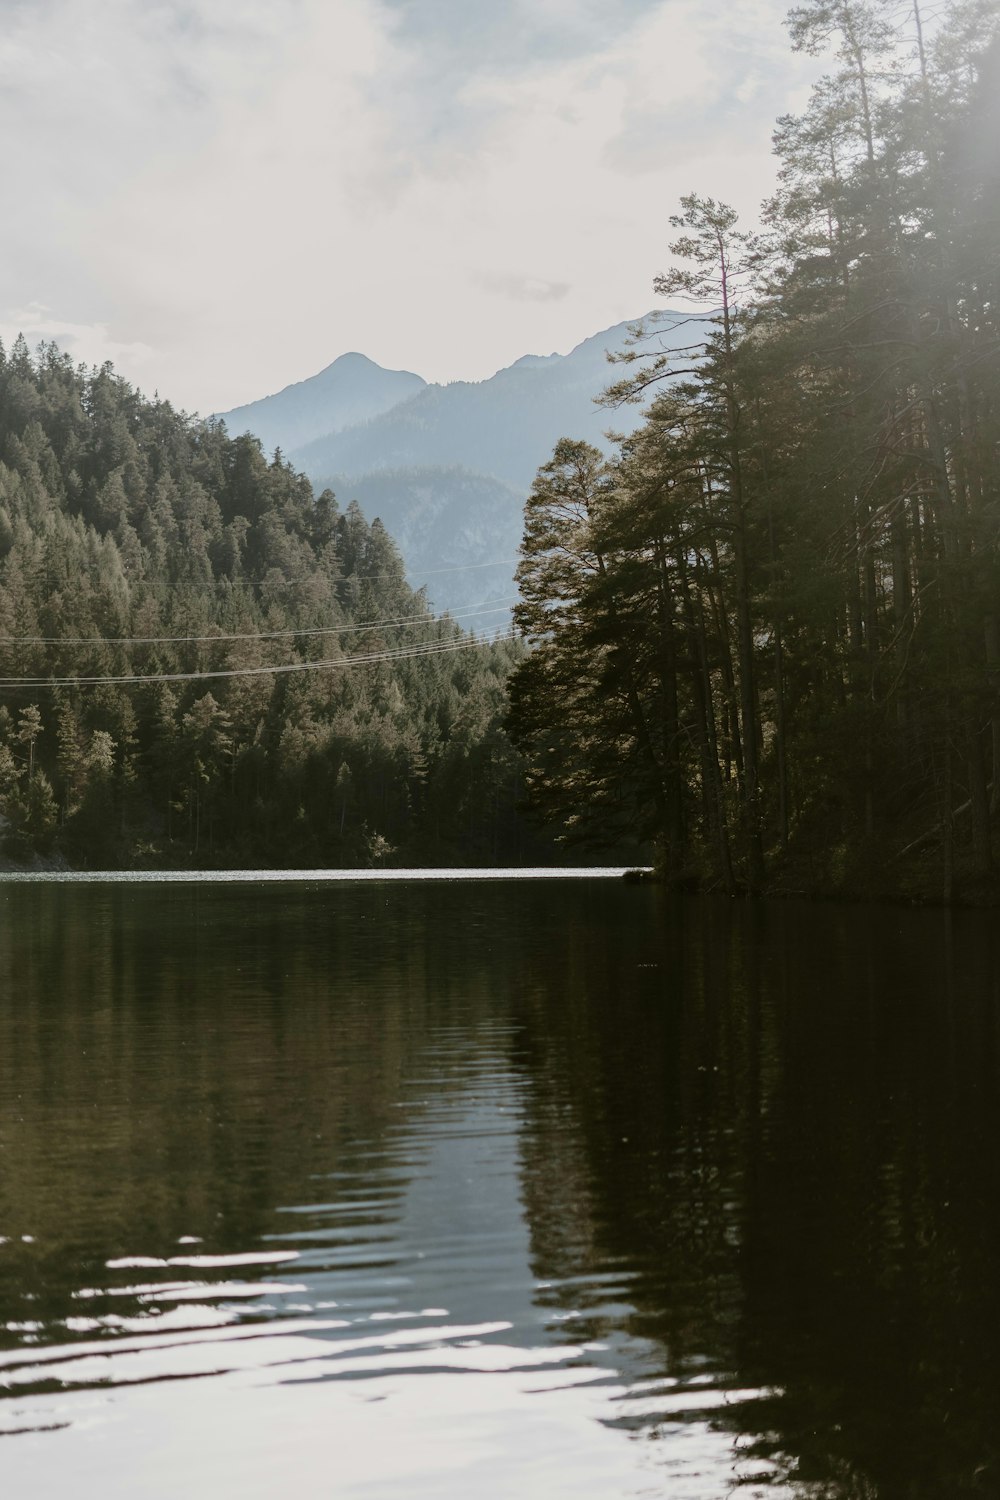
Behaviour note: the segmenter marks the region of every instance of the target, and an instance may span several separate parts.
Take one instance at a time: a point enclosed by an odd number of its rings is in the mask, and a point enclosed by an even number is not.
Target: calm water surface
[[[595,880],[152,883],[0,882],[0,1492],[6,1500],[216,1500],[331,1496],[351,1500],[801,1497],[811,1500],[929,1500],[1000,1495],[1000,942],[994,915],[673,900],[654,888]]]

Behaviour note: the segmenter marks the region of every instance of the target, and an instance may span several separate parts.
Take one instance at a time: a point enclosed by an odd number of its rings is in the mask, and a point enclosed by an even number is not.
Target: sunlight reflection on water
[[[666,1500],[854,1500],[905,1493],[919,1500],[966,1492],[995,1428],[997,1173],[996,929],[979,918],[692,900],[588,870],[291,872],[0,879],[0,1478],[4,1500],[268,1500],[278,1495],[356,1500],[614,1500],[656,1496]]]
[[[466,1025],[450,1022],[430,1032],[398,1086],[397,1107],[382,1135],[354,1142],[350,1167],[312,1176],[321,1189],[312,1201],[277,1203],[274,1228],[255,1248],[215,1250],[185,1233],[172,1253],[152,1253],[139,1234],[130,1251],[104,1257],[104,1280],[78,1285],[70,1298],[79,1307],[57,1326],[7,1327],[21,1345],[0,1355],[0,1469],[7,1493],[62,1500],[70,1475],[77,1500],[162,1500],[173,1496],[268,1498],[280,1492],[388,1499],[447,1500],[451,1497],[641,1496],[659,1489],[667,1456],[676,1500],[723,1493],[733,1477],[733,1439],[713,1429],[711,1414],[721,1403],[754,1399],[697,1377],[689,1388],[670,1380],[630,1387],[647,1354],[642,1340],[588,1338],[588,1313],[606,1319],[613,1305],[628,1308],[629,1267],[599,1267],[561,1282],[536,1274],[520,1185],[526,1084],[506,1059],[518,1030],[497,1020],[480,1022],[473,1041]],[[679,1443],[653,1457],[627,1439],[654,1426],[677,1431]],[[575,1299],[571,1307],[540,1307],[558,1291]],[[617,1355],[633,1367],[623,1380]]]
[[[573,1340],[573,1311],[546,1319],[535,1307],[535,1286],[551,1294],[553,1282],[537,1283],[518,1193],[521,1084],[491,1057],[456,1094],[454,1080],[434,1077],[426,1056],[414,1084],[421,1093],[449,1081],[453,1091],[443,1100],[430,1092],[420,1127],[405,1126],[386,1143],[386,1157],[398,1164],[406,1156],[421,1169],[410,1173],[387,1221],[382,1197],[349,1196],[366,1192],[366,1168],[340,1178],[347,1200],[282,1206],[277,1210],[298,1226],[268,1238],[294,1241],[299,1248],[149,1256],[139,1251],[106,1259],[105,1284],[79,1287],[73,1296],[83,1304],[122,1300],[137,1310],[65,1321],[80,1341],[19,1348],[0,1355],[0,1473],[8,1493],[60,1500],[72,1475],[72,1493],[81,1500],[165,1500],[178,1494],[263,1500],[280,1492],[398,1500],[550,1496],[634,1497],[668,1491],[676,1500],[704,1500],[733,1481],[733,1439],[714,1430],[710,1415],[720,1405],[753,1401],[759,1393],[722,1389],[709,1379],[649,1381],[632,1388],[606,1342]],[[575,1296],[601,1309],[610,1293],[622,1298],[631,1273],[610,1271],[576,1278]],[[633,1433],[674,1431],[677,1440],[655,1455],[621,1440]],[[454,1306],[506,1309],[500,1319],[460,1321]],[[421,1296],[449,1291],[451,1307],[421,1305]],[[268,1269],[273,1279],[234,1279],[232,1272]],[[202,1279],[174,1281],[170,1273],[181,1267],[202,1273]],[[163,1271],[163,1279],[128,1279],[136,1271]]]

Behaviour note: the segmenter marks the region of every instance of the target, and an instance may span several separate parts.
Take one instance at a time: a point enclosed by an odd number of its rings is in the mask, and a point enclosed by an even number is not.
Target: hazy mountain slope
[[[328,482],[344,505],[356,499],[369,519],[379,517],[400,548],[412,586],[425,585],[431,605],[440,610],[467,611],[512,599],[512,573],[521,537],[523,493],[494,478],[457,467],[381,470],[355,477],[332,476]],[[463,619],[466,628],[488,633],[506,624],[506,613],[492,612]]]
[[[482,382],[429,386],[374,419],[293,448],[293,460],[317,483],[336,473],[358,475],[381,469],[444,467],[458,466],[493,476],[524,493],[560,436],[582,438],[604,447],[603,432],[610,427],[629,430],[641,419],[638,406],[611,412],[594,407],[594,399],[619,373],[607,362],[606,351],[622,349],[630,326],[627,322],[590,337],[565,356],[527,356]],[[658,326],[657,342],[666,346],[689,343],[699,331],[688,318],[668,315]]]
[[[360,353],[345,353],[318,374],[257,401],[218,415],[233,437],[249,431],[259,437],[267,453],[279,446],[286,453],[315,439],[378,416],[426,387],[426,382],[413,372],[386,370]]]
[[[311,478],[317,493],[328,485],[344,503],[356,498],[370,521],[378,515],[401,549],[412,586],[425,585],[436,608],[457,610],[513,594],[513,565],[521,535],[524,500],[537,471],[560,437],[582,438],[610,451],[605,430],[631,431],[641,421],[641,406],[609,410],[595,406],[595,397],[622,372],[607,360],[607,351],[621,351],[633,324],[622,323],[586,339],[567,355],[527,355],[483,382],[428,385],[417,376],[383,370],[359,354],[342,356],[317,377],[224,415],[231,434],[252,429],[269,449],[277,445]],[[651,353],[689,345],[704,337],[705,322],[680,313],[660,312],[650,322],[656,333],[641,347]]]

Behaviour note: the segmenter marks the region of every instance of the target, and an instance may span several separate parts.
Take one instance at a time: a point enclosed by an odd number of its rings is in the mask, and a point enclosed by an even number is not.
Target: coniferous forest
[[[0,351],[0,809],[8,855],[60,857],[75,865],[497,863],[552,859],[555,850],[656,851],[666,880],[717,889],[996,899],[1000,832],[1000,25],[996,0],[957,0],[933,16],[871,0],[807,0],[787,16],[793,49],[835,58],[801,114],[776,123],[777,190],[751,234],[727,205],[693,192],[672,219],[671,266],[653,285],[668,302],[660,343],[656,316],[637,326],[601,399],[612,427],[623,408],[642,403],[642,422],[611,457],[568,435],[539,472],[526,503],[515,635],[488,641],[409,588],[386,528],[310,485],[278,452],[142,396],[109,367],[85,370],[51,344]],[[690,315],[691,343],[678,349],[678,309]]]
[[[519,759],[502,729],[507,674],[525,648],[513,638],[478,639],[452,617],[435,618],[422,595],[408,587],[395,545],[377,519],[369,525],[355,503],[342,511],[330,491],[319,494],[276,453],[270,461],[252,436],[229,439],[222,424],[200,422],[139,394],[109,368],[80,370],[52,344],[31,353],[20,339],[0,360],[0,804],[8,856],[61,858],[73,865],[375,865],[383,863],[497,863],[552,856],[551,841],[525,826],[516,808],[522,794]]]
[[[673,221],[672,268],[656,279],[655,291],[712,325],[682,356],[657,352],[655,318],[637,329],[604,399],[609,411],[645,397],[649,415],[611,463],[582,442],[563,441],[537,476],[526,510],[517,623],[532,649],[512,675],[510,731],[529,762],[528,782],[536,810],[580,844],[631,835],[656,840],[666,878],[726,890],[786,890],[995,900],[1000,798],[1000,21],[995,0],[958,0],[929,19],[918,0],[900,9],[858,0],[807,0],[787,17],[793,48],[836,58],[800,115],[779,119],[774,138],[779,180],[758,233],[745,233],[731,208],[699,193],[684,199]]]

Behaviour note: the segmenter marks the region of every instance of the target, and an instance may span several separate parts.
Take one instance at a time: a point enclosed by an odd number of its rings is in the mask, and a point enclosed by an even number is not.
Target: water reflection
[[[672,901],[654,889],[594,884],[286,886],[8,886],[0,897],[0,1433],[0,1472],[15,1493],[99,1495],[264,1495],[326,1483],[335,1433],[337,1495],[666,1495],[927,1496],[996,1493],[998,1160],[997,939],[988,918],[879,910]]]

